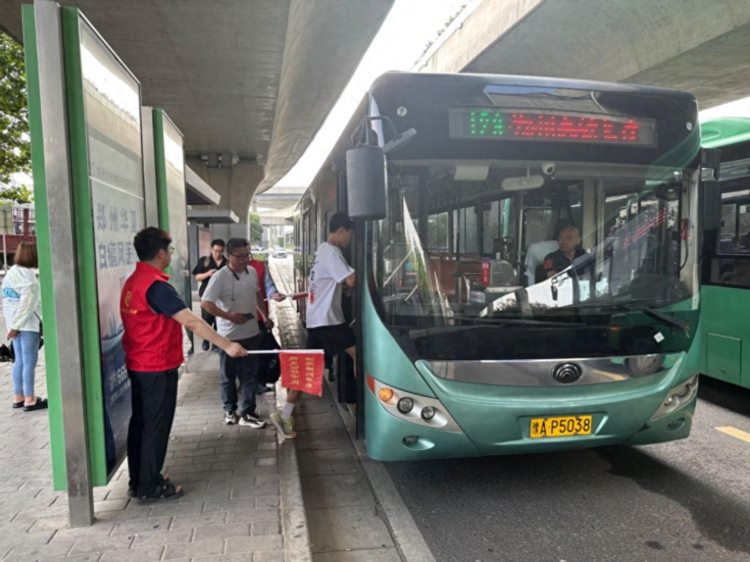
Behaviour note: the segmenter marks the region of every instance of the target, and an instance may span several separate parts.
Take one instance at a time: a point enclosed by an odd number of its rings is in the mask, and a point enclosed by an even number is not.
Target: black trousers
[[[240,403],[239,410],[240,415],[248,414],[255,415],[256,405],[256,394],[259,383],[258,371],[259,361],[257,356],[250,356],[239,358],[232,358],[221,349],[220,354],[220,391],[224,412],[238,412],[238,398]],[[262,334],[252,338],[237,340],[233,340],[249,350],[257,350],[261,348]],[[238,394],[237,383],[239,383],[239,396]]]
[[[216,327],[216,317],[205,310],[201,308],[201,316],[204,321],[206,321],[214,330]]]
[[[128,371],[131,384],[132,412],[129,428],[127,444],[130,479],[130,489],[136,489],[138,495],[150,495],[162,481],[161,472],[164,462],[176,407],[178,374],[176,370],[153,372],[144,372]]]

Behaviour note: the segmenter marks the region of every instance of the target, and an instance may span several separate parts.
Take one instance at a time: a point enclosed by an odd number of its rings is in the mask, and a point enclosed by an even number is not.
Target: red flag
[[[279,354],[281,371],[281,382],[284,387],[290,390],[298,390],[318,397],[322,396],[322,390],[324,366],[324,350],[281,350]]]

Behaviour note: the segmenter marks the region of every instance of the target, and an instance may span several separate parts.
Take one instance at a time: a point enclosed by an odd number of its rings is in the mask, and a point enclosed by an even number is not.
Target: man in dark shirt
[[[212,276],[221,268],[227,264],[227,260],[224,254],[225,244],[222,239],[214,239],[211,243],[211,255],[201,257],[192,272],[196,280],[200,282],[199,291],[199,296],[202,296]],[[215,317],[205,310],[201,308],[201,316],[214,330],[216,327],[216,321]],[[209,343],[204,340],[201,348],[206,352],[209,348]]]
[[[558,239],[559,249],[547,255],[544,260],[542,268],[547,279],[561,272],[571,265],[574,259],[586,253],[580,248],[581,240],[580,233],[577,227],[571,225],[562,228],[558,235]]]

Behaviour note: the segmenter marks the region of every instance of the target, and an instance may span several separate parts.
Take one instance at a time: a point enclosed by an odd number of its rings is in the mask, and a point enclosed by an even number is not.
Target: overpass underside
[[[421,70],[435,72],[468,72],[550,76],[636,83],[687,90],[695,94],[703,107],[710,107],[748,95],[750,77],[750,2],[743,0],[557,0],[486,0],[477,6],[435,52],[425,62]]]

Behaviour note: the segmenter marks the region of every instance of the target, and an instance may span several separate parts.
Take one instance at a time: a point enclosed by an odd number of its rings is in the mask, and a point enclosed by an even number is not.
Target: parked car
[[[274,251],[273,257],[278,258],[285,258],[287,257],[287,253],[285,249],[283,248],[277,247]]]

